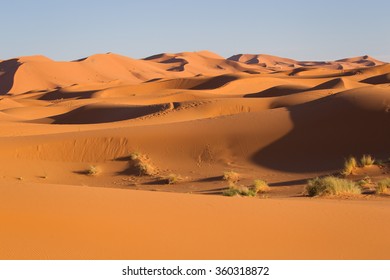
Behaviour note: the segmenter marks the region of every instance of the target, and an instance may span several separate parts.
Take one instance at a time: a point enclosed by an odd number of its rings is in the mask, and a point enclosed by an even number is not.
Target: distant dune
[[[58,62],[42,56],[21,57],[0,62],[0,94],[18,94],[33,91],[44,91],[81,84],[102,84],[115,81],[128,84],[138,84],[149,80],[183,78],[198,76],[214,76],[226,74],[232,74],[247,73],[254,74],[285,70],[298,69],[303,67],[318,68],[341,70],[382,65],[385,63],[368,56],[364,56],[325,62],[301,61],[262,54],[258,55],[246,54],[235,55],[227,59],[207,51],[172,54],[164,53],[152,56],[139,60],[111,53],[94,55],[71,62]]]
[[[0,244],[0,258],[24,259],[63,258],[167,258],[217,258],[221,259],[254,258],[309,258],[388,259],[390,250],[385,240],[390,231],[390,223],[384,218],[389,215],[389,194],[373,195],[372,188],[362,195],[335,200],[309,199],[304,193],[307,180],[319,176],[338,174],[346,158],[370,154],[381,164],[359,168],[348,179],[356,181],[369,178],[373,184],[390,176],[390,65],[367,55],[333,61],[302,61],[263,54],[237,54],[226,59],[209,51],[175,53],[162,53],[138,60],[112,53],[94,55],[70,62],[54,61],[43,56],[21,57],[0,61]],[[221,178],[226,170],[239,173],[238,187],[250,187],[255,179],[264,179],[270,186],[270,191],[255,198],[223,198],[222,194],[229,184]],[[179,182],[167,185],[172,176]]]

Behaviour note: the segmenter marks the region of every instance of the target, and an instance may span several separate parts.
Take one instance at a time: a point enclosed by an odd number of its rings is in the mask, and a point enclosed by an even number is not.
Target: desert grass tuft
[[[329,176],[321,178],[316,178],[309,180],[306,189],[307,194],[310,196],[343,195],[346,194],[361,194],[361,188],[355,183],[349,180],[335,177],[333,176]]]
[[[172,174],[170,174],[164,178],[167,184],[174,184],[178,183],[184,179],[179,175],[171,173]]]
[[[234,188],[230,188],[229,186],[229,188],[223,191],[222,194],[225,196],[235,196],[240,194],[238,189]]]
[[[91,176],[95,176],[101,173],[101,169],[97,166],[91,165],[87,171],[87,175]]]
[[[360,163],[362,167],[369,166],[373,165],[375,163],[375,159],[370,155],[363,155],[361,159],[360,158]]]
[[[270,191],[270,188],[266,181],[259,179],[255,179],[253,183],[253,188],[256,193],[266,193]]]
[[[239,181],[240,177],[240,176],[237,172],[231,171],[225,171],[223,175],[223,180],[233,183],[235,183]]]
[[[378,194],[381,194],[388,193],[390,186],[390,178],[386,178],[381,180],[377,183],[376,189],[376,193]]]
[[[130,159],[134,161],[140,158],[141,156],[142,158],[142,154],[138,152],[134,152],[130,154]]]
[[[230,183],[228,189],[224,190],[222,194],[225,196],[238,196],[236,195],[245,196],[249,196],[253,197],[256,196],[256,192],[255,189],[246,187],[247,186],[238,186],[232,183]]]
[[[353,174],[353,172],[357,167],[357,162],[355,157],[349,157],[344,163],[344,168],[341,172],[342,175],[347,176],[351,174]]]

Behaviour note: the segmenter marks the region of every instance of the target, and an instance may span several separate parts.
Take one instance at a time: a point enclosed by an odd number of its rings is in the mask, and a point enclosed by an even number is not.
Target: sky
[[[386,0],[361,1],[357,0],[333,0],[327,1],[311,0],[279,1],[245,0],[233,1],[223,0],[78,0],[0,0],[0,60],[29,55],[41,54],[56,60],[74,60],[98,53],[112,52],[136,58],[141,58],[164,52],[174,53],[186,51],[209,50],[225,57],[240,53],[269,54],[301,60],[330,60],[363,55],[370,55],[381,60],[390,62],[390,1]]]

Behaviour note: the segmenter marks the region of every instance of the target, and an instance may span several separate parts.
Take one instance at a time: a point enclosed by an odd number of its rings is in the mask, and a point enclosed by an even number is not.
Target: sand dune
[[[385,218],[389,213],[388,195],[362,195],[349,200],[308,199],[303,194],[308,178],[338,173],[346,157],[368,154],[383,162],[381,166],[362,168],[350,179],[359,180],[369,175],[374,182],[389,176],[390,110],[390,65],[367,56],[330,61],[302,61],[261,54],[238,54],[227,59],[207,51],[171,54],[164,53],[141,59],[135,59],[111,53],[100,54],[69,62],[57,62],[43,56],[23,57],[0,61],[0,164],[0,216],[1,258],[233,258],[389,258],[389,249],[381,242],[388,234],[390,226]],[[225,198],[221,196],[228,184],[221,175],[230,170],[240,173],[239,185],[248,186],[256,179],[265,179],[271,187],[270,193],[256,198]],[[158,175],[141,177],[130,157],[134,153],[143,154]],[[172,173],[179,175],[183,181],[173,185],[165,184],[164,177]],[[87,176],[91,165],[100,170],[97,176]],[[249,221],[265,219],[269,226],[265,232],[262,224]],[[332,221],[325,217],[323,213],[331,213]],[[243,245],[242,239],[252,242]],[[174,224],[176,217],[181,223]]]

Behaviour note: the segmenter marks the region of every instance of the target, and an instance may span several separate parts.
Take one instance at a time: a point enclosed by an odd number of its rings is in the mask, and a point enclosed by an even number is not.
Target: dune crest
[[[159,79],[165,79],[184,78],[198,76],[213,76],[227,74],[250,73],[248,74],[269,73],[277,71],[300,69],[306,67],[318,69],[319,68],[328,69],[343,70],[384,65],[385,63],[368,56],[349,58],[326,62],[306,61],[301,61],[264,54],[240,54],[232,56],[226,59],[214,53],[207,51],[185,52],[174,54],[164,53],[141,59],[135,59],[111,53],[97,54],[70,62],[58,62],[41,55],[16,58],[0,62],[0,94],[18,94],[30,91],[42,91],[70,86],[76,84],[106,83],[118,80],[130,84],[137,84],[147,81]]]

